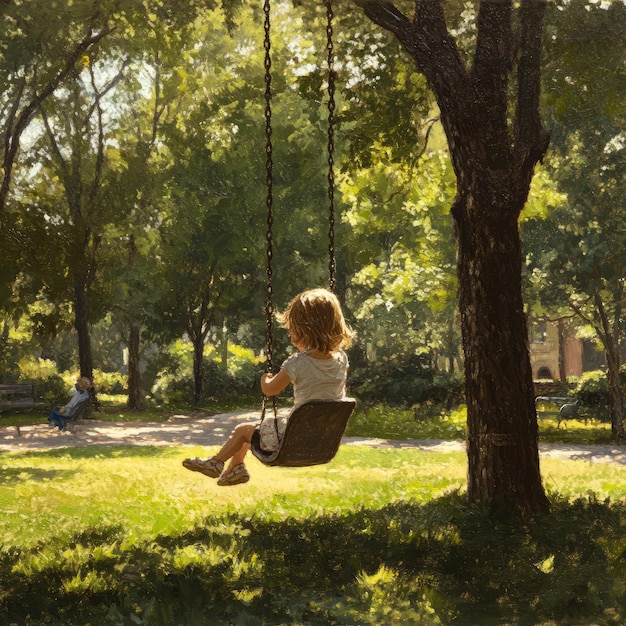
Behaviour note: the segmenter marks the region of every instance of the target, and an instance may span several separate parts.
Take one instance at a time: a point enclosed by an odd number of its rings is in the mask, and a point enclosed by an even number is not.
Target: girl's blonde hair
[[[293,298],[284,313],[276,315],[283,328],[287,329],[293,341],[299,344],[306,349],[311,349],[326,353],[350,346],[354,333],[346,323],[337,297],[331,292],[322,288],[317,288],[304,291]]]

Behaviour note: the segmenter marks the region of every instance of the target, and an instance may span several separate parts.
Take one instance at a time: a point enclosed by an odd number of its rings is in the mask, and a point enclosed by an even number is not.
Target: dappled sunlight
[[[182,467],[182,459],[191,454],[209,455],[218,447],[109,446],[11,453],[2,457],[0,472],[10,479],[0,487],[0,532],[4,557],[0,561],[0,581],[11,598],[27,592],[44,601],[53,587],[56,605],[73,612],[88,604],[75,604],[76,593],[98,607],[101,595],[114,598],[101,607],[107,613],[114,605],[119,615],[147,615],[156,606],[166,614],[191,611],[229,624],[240,611],[271,623],[341,623],[361,616],[359,624],[382,624],[392,614],[397,623],[450,623],[455,615],[470,624],[510,610],[520,615],[549,615],[551,605],[579,598],[593,612],[593,595],[568,581],[578,578],[603,580],[607,597],[616,597],[616,587],[606,580],[607,567],[619,571],[626,514],[596,503],[609,496],[615,503],[626,490],[626,467],[576,460],[544,459],[541,466],[556,509],[527,527],[505,516],[494,518],[464,500],[466,456],[462,450],[440,452],[344,445],[330,464],[304,468],[271,468],[249,457],[250,482],[232,487],[219,487],[216,481]],[[575,499],[596,489],[588,504]],[[583,559],[582,548],[595,553],[595,560]],[[552,600],[539,592],[552,584]]]

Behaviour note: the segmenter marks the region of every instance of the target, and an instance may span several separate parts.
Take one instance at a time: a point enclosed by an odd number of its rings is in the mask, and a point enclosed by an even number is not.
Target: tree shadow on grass
[[[29,467],[22,467],[12,468],[0,467],[0,483],[4,486],[12,486],[23,482],[53,480],[65,480],[74,474],[75,470],[62,470],[54,469],[50,470],[41,468]]]
[[[175,457],[180,454],[180,450],[174,446],[149,446],[143,445],[139,446],[125,445],[99,445],[95,446],[88,446],[60,448],[37,451],[12,452],[15,458],[28,458],[73,459],[77,460],[86,459],[106,459],[158,457],[162,458]]]
[[[254,624],[511,624],[620,624],[626,622],[626,600],[623,593],[626,574],[626,505],[597,502],[592,498],[575,502],[553,501],[553,512],[525,522],[505,515],[491,515],[454,493],[423,505],[400,501],[376,510],[365,507],[344,513],[283,520],[229,513],[207,518],[193,530],[177,536],[161,536],[142,544],[131,544],[120,528],[104,526],[82,532],[70,540],[70,547],[80,546],[83,562],[64,546],[58,546],[59,558],[43,569],[30,571],[19,564],[24,555],[3,552],[0,564],[0,618],[20,622],[28,610],[32,624],[81,623],[107,618],[121,624],[144,623],[153,625]]]
[[[18,458],[24,460],[34,459],[39,462],[43,459],[55,460],[56,459],[69,460],[110,459],[159,457],[165,458],[178,456],[179,452],[176,448],[167,448],[159,446],[99,446],[97,447],[84,447],[53,449],[40,451],[29,451],[12,453],[11,458]],[[80,471],[80,469],[48,469],[40,467],[18,466],[14,467],[0,466],[0,484],[7,486],[15,485],[21,482],[54,480],[59,481],[65,480]]]

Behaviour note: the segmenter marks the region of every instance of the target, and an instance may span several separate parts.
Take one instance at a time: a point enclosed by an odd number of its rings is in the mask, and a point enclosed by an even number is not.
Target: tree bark
[[[80,375],[93,380],[93,365],[91,344],[88,319],[87,293],[84,281],[79,277],[74,278],[74,325],[78,338],[78,350]]]
[[[127,408],[135,410],[143,410],[143,394],[141,385],[140,362],[140,330],[139,325],[131,324],[129,331],[128,342],[128,393]]]
[[[558,358],[559,376],[559,380],[563,383],[567,383],[567,378],[565,366],[565,343],[566,339],[565,337],[564,322],[561,318],[557,321],[558,343]]]
[[[436,96],[457,180],[457,195],[452,209],[458,237],[459,304],[461,313],[468,414],[468,498],[494,506],[504,505],[528,514],[547,509],[549,505],[541,481],[538,452],[538,432],[526,321],[521,292],[521,247],[517,220],[527,198],[534,167],[549,146],[539,115],[541,33],[545,6],[544,0],[521,0],[517,17],[511,0],[479,1],[476,19],[477,34],[472,66],[466,65],[447,27],[441,0],[415,0],[415,14],[409,19],[388,0],[355,0],[371,20],[392,32],[413,59]],[[518,71],[514,88],[511,79],[514,68]]]
[[[4,378],[5,373],[7,369],[7,355],[9,335],[9,323],[5,318],[2,322],[2,331],[0,334],[0,383],[6,382]]]
[[[203,397],[204,367],[204,340],[205,338],[203,333],[198,333],[197,336],[192,339],[193,345],[193,353],[194,357],[193,362],[194,386],[194,405],[197,406],[201,401]]]
[[[611,419],[612,434],[616,439],[623,440],[626,438],[624,427],[624,402],[621,390],[619,350],[613,350],[609,351],[605,351],[607,360],[608,405],[609,412]]]
[[[536,417],[526,321],[521,294],[521,247],[516,220],[474,220],[470,223],[458,206],[455,212],[458,237],[458,253],[459,303],[461,312],[468,419],[468,494],[470,499],[493,505],[511,505],[520,510],[528,512],[547,508],[548,504],[541,482],[538,449],[538,430]],[[478,190],[466,202],[474,207],[490,203],[484,192]]]
[[[609,413],[611,418],[612,436],[623,441],[626,437],[624,429],[624,402],[621,392],[620,369],[621,365],[620,344],[621,303],[624,296],[624,291],[619,279],[613,291],[613,296],[615,303],[612,323],[600,294],[596,291],[594,299],[599,321],[597,332],[603,343],[607,365],[608,405]]]

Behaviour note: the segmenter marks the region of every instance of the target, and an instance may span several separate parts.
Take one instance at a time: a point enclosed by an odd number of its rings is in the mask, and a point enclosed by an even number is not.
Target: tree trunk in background
[[[616,350],[606,351],[607,363],[608,406],[611,421],[612,433],[615,438],[623,440],[625,438],[624,427],[624,402],[621,390],[619,349]]]
[[[90,333],[88,320],[87,291],[84,281],[79,277],[75,277],[74,282],[74,325],[78,338],[78,347],[80,375],[88,378],[93,383],[89,390],[94,409],[99,410],[99,404],[96,392],[97,381],[93,380],[93,364]]]
[[[622,440],[626,438],[624,427],[625,407],[621,390],[620,369],[621,365],[620,342],[620,326],[622,314],[621,304],[624,298],[624,288],[619,279],[613,291],[615,308],[611,317],[599,293],[595,293],[595,303],[600,324],[597,330],[604,346],[607,368],[608,406],[612,429],[612,433],[615,438]]]
[[[2,332],[0,335],[0,383],[5,383],[4,376],[7,366],[7,353],[9,334],[9,322],[5,319],[2,325]]]
[[[557,323],[558,341],[558,358],[559,376],[559,380],[563,383],[567,383],[567,375],[565,367],[565,342],[566,340],[564,326],[564,321],[560,318]]]
[[[204,335],[199,332],[199,336],[192,338],[193,348],[193,365],[194,387],[194,405],[197,406],[201,401],[203,397],[203,388],[204,366],[203,356],[204,354]]]
[[[80,375],[93,380],[93,366],[91,342],[88,320],[87,296],[84,281],[77,277],[74,281],[74,316],[75,314],[74,326],[78,336],[78,347]]]
[[[140,362],[140,328],[136,325],[131,325],[129,330],[128,349],[128,393],[127,408],[135,410],[143,410],[143,393],[141,385]]]

